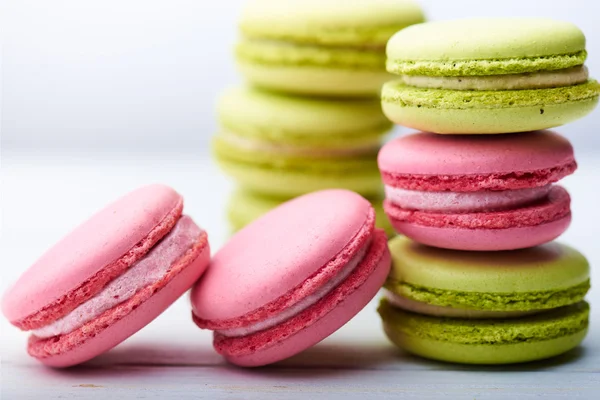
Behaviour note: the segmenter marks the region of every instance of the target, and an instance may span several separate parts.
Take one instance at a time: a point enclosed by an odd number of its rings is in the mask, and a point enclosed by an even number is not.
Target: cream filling
[[[352,146],[332,148],[325,148],[301,146],[289,145],[271,142],[250,139],[236,135],[230,132],[222,131],[219,134],[220,139],[236,147],[249,151],[254,151],[272,153],[281,155],[285,155],[306,157],[315,156],[319,157],[338,156],[356,156],[374,153],[378,151],[380,144],[378,141],[376,142]]]
[[[394,204],[405,209],[440,212],[471,212],[494,211],[515,208],[532,203],[547,196],[552,186],[548,185],[542,187],[499,191],[457,192],[437,192],[410,190],[392,187],[385,185],[386,198]]]
[[[587,66],[578,66],[571,68],[553,71],[543,71],[532,73],[505,75],[481,76],[448,77],[420,76],[414,76],[402,75],[401,79],[406,85],[421,88],[460,90],[504,90],[539,89],[570,86],[586,82],[589,77]]]
[[[299,48],[316,49],[322,50],[322,49],[360,51],[362,50],[371,51],[380,51],[382,54],[385,53],[385,44],[381,45],[369,44],[371,45],[358,45],[354,46],[348,45],[329,45],[325,46],[309,43],[302,43],[291,41],[281,40],[269,38],[265,38],[247,37],[242,41],[251,43],[268,45],[272,46],[285,47],[297,49]]]
[[[99,316],[106,311],[129,299],[141,289],[161,279],[181,256],[194,245],[202,231],[189,216],[182,216],[170,232],[159,242],[141,259],[122,274],[113,280],[92,298],[83,303],[63,317],[45,326],[31,331],[32,334],[40,338],[47,338],[70,333]]]
[[[540,312],[535,310],[531,311],[490,311],[482,310],[462,309],[444,306],[431,305],[417,301],[398,295],[386,290],[384,295],[390,303],[397,307],[411,312],[439,317],[461,318],[472,319],[505,318],[511,318],[524,316],[534,314]]]
[[[357,253],[340,272],[324,285],[314,292],[297,303],[275,315],[266,319],[243,327],[220,330],[215,331],[223,336],[234,337],[239,337],[249,335],[275,326],[299,314],[316,303],[323,298],[346,279],[357,267],[364,259],[370,246],[370,241],[357,252]]]

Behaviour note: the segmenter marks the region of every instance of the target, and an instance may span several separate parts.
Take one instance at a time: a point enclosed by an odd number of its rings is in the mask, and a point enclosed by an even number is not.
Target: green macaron
[[[600,93],[600,83],[589,78],[587,69],[584,65],[587,56],[585,35],[571,23],[539,18],[499,18],[495,19],[472,19],[426,23],[412,26],[395,34],[387,44],[387,71],[400,75],[400,79],[386,83],[382,91],[382,103],[385,114],[396,123],[421,130],[445,134],[493,134],[537,130],[559,126],[585,116],[596,107]]]
[[[253,0],[243,10],[239,24],[242,38],[236,49],[236,56],[241,73],[253,84],[273,90],[303,94],[334,96],[373,96],[378,94],[382,84],[391,77],[385,70],[385,44],[396,31],[412,24],[423,22],[423,12],[414,0],[344,0],[326,1],[314,0],[292,1],[268,0]]]
[[[392,257],[392,269],[385,284],[386,296],[379,309],[386,333],[392,342],[412,353],[426,357],[450,362],[493,364],[524,362],[554,356],[575,347],[585,337],[588,321],[588,306],[583,300],[590,287],[590,275],[589,264],[585,257],[570,247],[554,242],[528,249],[496,252],[471,252],[442,249],[421,245],[405,237],[396,237],[390,241],[389,246]]]
[[[267,212],[288,200],[279,198],[266,196],[242,190],[237,190],[231,195],[227,209],[227,216],[230,224],[233,230],[237,231]],[[383,197],[376,197],[369,199],[376,212],[376,226],[386,231],[389,238],[395,233],[382,207]]]
[[[376,161],[376,157],[382,137],[389,131],[392,125],[381,112],[379,100],[370,99],[336,100],[291,96],[241,88],[226,91],[221,97],[218,104],[220,129],[213,141],[213,149],[216,160],[225,172],[235,179],[242,188],[265,195],[287,198],[326,188],[343,188],[355,191],[367,197],[380,194],[382,188]]]

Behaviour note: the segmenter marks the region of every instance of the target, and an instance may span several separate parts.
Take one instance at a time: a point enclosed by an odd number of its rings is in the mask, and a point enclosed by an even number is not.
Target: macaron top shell
[[[249,88],[234,88],[226,91],[220,98],[218,104],[218,115],[223,130],[241,136],[274,142],[306,142],[325,141],[329,136],[344,137],[369,134],[379,137],[393,126],[382,113],[379,101],[371,100],[342,100],[301,97],[276,94]]]
[[[136,261],[136,247],[145,247],[154,243],[140,243],[149,237],[158,225],[170,216],[173,226],[181,214],[183,206],[183,199],[179,194],[167,186],[159,185],[151,185],[136,190],[115,201],[97,213],[70,233],[37,260],[5,294],[2,304],[3,313],[13,323],[24,319],[46,307],[51,306],[64,296],[68,295],[85,283],[93,280],[96,274],[109,264],[125,256],[124,265]],[[79,302],[91,297],[94,293],[87,293]],[[155,243],[161,236],[152,239]],[[76,301],[75,297],[68,301]]]
[[[302,196],[286,203],[264,215],[237,233],[214,257],[208,270],[192,291],[191,298],[194,314],[202,320],[226,320],[246,315],[283,296],[303,283],[340,253],[362,231],[373,216],[370,204],[358,194],[344,190],[327,190]]]
[[[581,65],[585,59],[586,38],[579,28],[571,23],[544,18],[478,18],[433,22],[411,26],[395,34],[387,44],[387,55],[390,60],[408,61],[495,60],[556,56],[573,56],[569,66],[559,66],[560,69],[575,65]]]
[[[538,131],[534,132],[497,135],[460,136],[456,135],[439,135],[428,133],[417,133],[401,137],[390,142],[381,149],[378,158],[379,166],[382,172],[396,174],[433,175],[465,175],[496,174],[542,170],[567,166],[575,162],[572,145],[565,138],[551,131]]]
[[[440,249],[419,244],[405,237],[397,237],[389,242],[393,262],[390,278],[417,286],[435,289],[468,292],[505,293],[543,291],[567,288],[585,283],[590,277],[589,263],[583,255],[569,246],[554,242],[531,248],[519,250],[491,252],[474,252]]]
[[[383,47],[389,38],[397,31],[406,26],[424,21],[423,11],[414,0],[330,0],[326,1],[314,0],[254,0],[249,2],[242,13],[240,24],[242,33],[249,37],[254,37],[293,41],[295,42],[334,45],[377,45]]]

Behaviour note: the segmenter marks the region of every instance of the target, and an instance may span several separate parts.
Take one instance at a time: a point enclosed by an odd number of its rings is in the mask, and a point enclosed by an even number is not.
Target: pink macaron
[[[191,218],[182,214],[183,198],[171,188],[161,185],[151,185],[133,191],[104,208],[65,237],[34,263],[4,295],[2,306],[3,313],[12,324],[31,333],[28,344],[28,353],[46,365],[58,367],[66,367],[84,362],[112,348],[149,323],[193,285],[209,264],[210,252],[207,234],[193,222]]]
[[[335,332],[363,308],[377,293],[386,279],[391,263],[385,233],[374,227],[375,213],[369,202],[357,194],[346,190],[324,190],[299,197],[274,209],[240,231],[215,255],[207,272],[194,287],[191,294],[194,321],[200,328],[214,330],[214,348],[230,362],[242,366],[261,366],[282,360],[303,351]]]
[[[450,249],[480,251],[509,250],[531,247],[553,240],[566,230],[571,221],[570,198],[566,190],[552,184],[574,172],[577,167],[571,144],[564,138],[549,130],[501,135],[438,135],[427,133],[417,133],[401,137],[386,144],[379,153],[378,161],[386,190],[385,211],[397,231],[423,244]]]

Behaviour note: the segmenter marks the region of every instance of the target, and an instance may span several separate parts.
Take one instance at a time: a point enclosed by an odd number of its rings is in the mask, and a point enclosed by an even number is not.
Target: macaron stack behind
[[[251,0],[243,11],[240,23],[242,38],[236,50],[236,55],[242,74],[253,84],[276,91],[299,94],[333,97],[355,96],[360,97],[373,97],[379,94],[382,84],[390,78],[385,69],[385,46],[389,38],[396,32],[410,25],[423,22],[423,12],[414,0],[287,0]]]
[[[378,161],[386,192],[384,208],[397,232],[404,235],[389,242],[394,264],[385,286],[388,292],[379,309],[387,335],[395,344],[417,355],[450,362],[492,364],[524,362],[555,356],[579,345],[587,332],[589,307],[583,299],[589,288],[589,268],[586,259],[575,250],[552,241],[568,228],[571,218],[569,193],[553,183],[574,172],[577,166],[570,143],[556,133],[546,130],[580,118],[593,110],[600,94],[600,85],[589,77],[584,63],[586,56],[584,33],[570,23],[543,19],[476,19],[420,24],[395,34],[387,45],[387,69],[401,78],[385,84],[381,95],[384,112],[393,122],[424,131],[405,136],[388,143],[379,153]]]
[[[218,102],[219,131],[214,140],[213,150],[217,161],[226,174],[233,177],[243,195],[234,195],[229,204],[229,216],[237,216],[230,222],[236,230],[276,205],[303,194],[329,188],[342,188],[355,191],[377,204],[382,202],[382,187],[375,159],[383,137],[393,126],[382,113],[379,96],[382,84],[391,77],[385,69],[385,45],[393,33],[407,26],[424,21],[423,13],[414,0],[363,0],[305,1],[252,0],[248,2],[241,15],[240,24],[241,38],[236,48],[236,57],[240,71],[246,81],[247,87],[225,91]],[[389,221],[378,217],[377,225],[391,232]],[[250,209],[239,203],[240,199],[247,199],[260,206]]]

